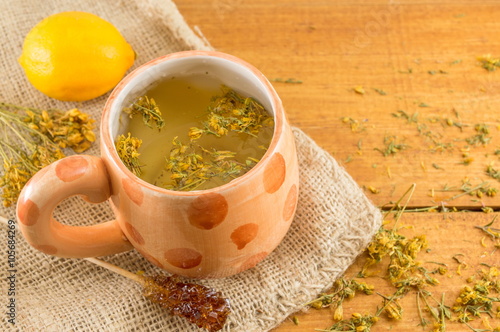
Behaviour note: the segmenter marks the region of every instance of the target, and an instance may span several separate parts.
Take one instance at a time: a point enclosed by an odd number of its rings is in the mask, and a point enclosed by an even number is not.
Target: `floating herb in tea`
[[[117,149],[121,159],[127,167],[144,180],[162,188],[180,191],[200,190],[212,188],[226,183],[250,170],[262,158],[270,143],[274,127],[274,120],[260,103],[253,98],[245,96],[206,75],[193,77],[167,79],[151,89],[143,96],[137,99],[123,111],[131,116],[126,131],[131,135],[121,135],[117,140]],[[120,151],[118,145],[129,143],[128,150],[123,146]],[[138,145],[137,140],[143,143]]]
[[[252,98],[244,97],[239,94],[235,91],[225,86],[221,86],[222,95],[214,97],[208,108],[206,119],[203,123],[203,128],[194,127],[190,128],[189,137],[193,140],[198,140],[202,135],[207,134],[214,135],[218,137],[224,136],[231,132],[247,134],[255,137],[263,126],[273,126],[273,120],[265,110],[261,104]]]
[[[161,115],[161,111],[153,98],[149,98],[146,96],[141,96],[136,99],[129,107],[125,107],[123,111],[127,113],[132,117],[135,115],[141,115],[143,120],[144,124],[153,129],[153,123],[156,128],[161,130],[164,125],[164,121]]]
[[[121,134],[115,142],[115,146],[118,154],[120,158],[126,167],[130,170],[137,176],[141,176],[141,165],[139,161],[139,154],[138,150],[142,143],[142,141],[135,137],[131,137],[130,133],[129,132],[127,136]]]
[[[196,189],[207,181],[217,178],[224,180],[236,178],[254,164],[253,160],[248,164],[243,164],[234,160],[236,153],[231,151],[209,150],[192,143],[186,145],[179,141],[177,137],[172,141],[174,147],[170,152],[165,169],[172,175],[166,178],[160,176],[155,184],[168,189],[182,191],[187,191]]]

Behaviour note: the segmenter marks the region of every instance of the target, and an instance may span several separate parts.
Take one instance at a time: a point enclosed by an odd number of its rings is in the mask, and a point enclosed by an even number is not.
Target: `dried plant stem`
[[[143,287],[145,284],[145,279],[139,275],[138,275],[127,270],[121,268],[115,265],[101,260],[96,258],[90,257],[88,258],[83,258],[86,260],[92,263],[102,267],[108,270],[116,273],[122,276],[132,280],[142,285]]]
[[[122,276],[132,280],[142,285],[143,287],[145,284],[145,279],[139,275],[126,270],[119,267],[115,265],[101,260],[96,258],[91,257],[89,258],[83,258],[86,260],[92,263],[102,267],[108,270],[116,273]],[[8,225],[8,220],[5,216],[0,216],[0,223],[2,223],[6,225]]]
[[[6,225],[8,225],[8,219],[6,217],[2,216],[0,216],[0,222]]]
[[[91,257],[89,258],[83,258],[86,260],[94,264],[102,267],[108,270],[116,273],[122,276],[132,280],[144,286],[145,284],[145,279],[139,275],[126,270],[119,267],[115,265],[101,260],[96,258]],[[0,216],[0,223],[8,225],[8,220],[5,216]]]
[[[87,114],[75,108],[64,112],[59,110],[51,109],[47,110],[24,107],[0,102],[0,144],[0,169],[1,173],[0,180],[1,193],[0,198],[5,207],[15,205],[21,190],[31,177],[39,170],[57,160],[62,159],[65,155],[62,149],[70,148],[77,153],[87,150],[96,139],[94,132],[94,120]]]
[[[405,210],[408,204],[412,197],[416,187],[416,183],[413,183],[409,188],[401,197],[398,201],[394,203],[390,210],[389,210],[384,214],[383,219],[385,220],[390,213],[392,213],[395,209],[399,208],[400,204],[404,198],[405,196],[409,195],[408,200],[407,198],[406,202],[402,208],[397,210],[395,220],[396,218],[395,225],[396,226],[401,216]]]
[[[143,288],[143,294],[150,302],[158,304],[172,315],[181,317],[201,328],[204,328],[210,332],[214,332],[222,329],[230,312],[229,300],[223,298],[221,293],[207,287],[201,285],[183,282],[176,276],[167,277],[160,275],[156,275],[151,277],[138,275],[114,265],[96,258],[85,258],[85,260],[128,278],[140,284]]]
[[[443,202],[448,202],[456,199],[465,195],[467,195],[475,191],[484,187],[484,186],[489,183],[487,181],[483,182],[477,186],[468,190],[467,190],[462,193],[456,195],[450,198],[443,200]]]

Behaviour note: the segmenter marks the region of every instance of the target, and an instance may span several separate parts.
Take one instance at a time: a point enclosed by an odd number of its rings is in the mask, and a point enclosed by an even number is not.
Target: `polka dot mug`
[[[76,155],[64,158],[40,170],[23,189],[17,205],[17,216],[22,234],[33,247],[47,254],[75,258],[103,256],[135,249],[152,263],[169,272],[194,278],[218,278],[233,275],[253,267],[271,253],[283,239],[292,221],[297,203],[299,190],[299,174],[294,137],[286,118],[282,104],[271,84],[257,69],[232,55],[211,51],[186,51],[167,55],[148,62],[135,70],[122,80],[113,91],[104,107],[100,131],[101,156]],[[168,75],[200,74],[208,72],[221,80],[223,84],[259,100],[273,115],[275,122],[273,137],[269,148],[261,160],[250,171],[228,183],[212,189],[185,192],[162,189],[138,178],[123,165],[115,149],[114,140],[119,134],[120,115],[124,104],[133,96],[145,91],[150,84]],[[62,224],[53,218],[53,211],[61,201],[73,195],[80,195],[89,202],[98,203],[109,200],[117,219],[88,226],[73,226]]]

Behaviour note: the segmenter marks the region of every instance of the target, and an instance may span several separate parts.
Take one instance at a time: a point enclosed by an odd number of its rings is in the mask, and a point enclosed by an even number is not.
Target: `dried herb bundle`
[[[15,204],[20,192],[29,179],[39,170],[55,161],[64,157],[65,155],[62,149],[69,148],[78,153],[87,150],[95,140],[94,127],[94,120],[87,114],[75,108],[65,112],[58,110],[45,110],[0,103],[0,130],[3,134],[0,140],[0,156],[3,162],[3,174],[0,180],[2,191],[3,206],[10,206]]]

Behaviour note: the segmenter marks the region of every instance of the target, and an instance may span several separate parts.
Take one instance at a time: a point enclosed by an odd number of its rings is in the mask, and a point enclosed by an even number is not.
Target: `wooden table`
[[[406,212],[399,223],[414,227],[403,230],[407,237],[426,234],[430,248],[419,255],[420,260],[448,264],[448,273],[438,277],[440,285],[428,288],[440,300],[443,293],[447,304],[451,306],[468,278],[484,267],[481,263],[500,266],[500,250],[495,250],[495,242],[474,225],[487,225],[499,212],[500,193],[495,197],[472,195],[463,192],[475,187],[500,189],[500,181],[486,174],[489,165],[491,173],[500,169],[500,69],[490,72],[483,68],[476,58],[488,54],[500,58],[500,0],[400,0],[294,0],[177,0],[177,5],[190,26],[197,26],[215,49],[243,58],[257,67],[272,81],[286,108],[291,124],[302,129],[341,162],[377,206],[396,201],[415,182],[416,188],[407,208],[411,210],[436,206],[437,212]],[[418,327],[419,317],[414,294],[409,294],[401,301],[405,311],[402,320],[392,322],[383,316],[371,331],[396,331],[431,330]],[[274,331],[311,331],[333,325],[332,310],[322,309],[296,314],[298,326],[288,319]],[[349,319],[351,312],[374,313],[382,301],[379,295],[360,295],[344,303],[344,317]],[[395,291],[383,277],[383,267],[377,275],[367,279],[382,294],[389,295]],[[348,277],[354,276],[363,264],[365,256],[361,256],[347,272]],[[469,331],[466,325],[448,322],[446,331]],[[500,318],[489,318],[492,328],[500,326]],[[470,325],[486,329],[479,318]],[[452,256],[458,255],[464,263],[462,267]],[[496,211],[487,214],[481,210],[487,207]],[[500,218],[496,225],[500,229]]]

